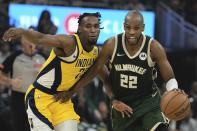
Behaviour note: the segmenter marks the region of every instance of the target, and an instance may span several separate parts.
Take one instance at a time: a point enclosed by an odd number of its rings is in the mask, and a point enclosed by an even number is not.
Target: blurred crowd
[[[170,6],[171,10],[172,9],[179,14],[183,16],[185,20],[197,26],[197,1],[195,0],[169,0],[165,2]]]
[[[81,116],[81,122],[79,126],[79,131],[112,131],[111,127],[110,118],[110,113],[109,100],[105,93],[102,82],[96,77],[86,88],[82,88],[77,95],[73,97],[73,102],[77,104],[75,104],[75,109],[77,113]],[[105,8],[128,9],[132,9],[136,8],[142,10],[154,10],[159,0],[151,0],[147,1],[143,0],[125,0],[124,2],[121,0],[59,0],[38,0],[14,0],[14,2],[23,3],[45,4],[58,5],[62,5],[69,6],[67,5],[78,6],[88,6],[95,7],[99,5],[100,7]],[[189,95],[192,107],[192,111],[189,117],[181,121],[177,122],[171,122],[170,127],[170,131],[197,131],[197,81],[193,80],[190,84],[189,90],[186,91]],[[13,131],[12,111],[10,108],[12,88],[5,86],[0,85],[0,123],[1,129],[7,129],[4,131]],[[197,26],[197,4],[196,0],[169,0],[165,1],[174,11],[180,14],[188,21]],[[56,34],[57,28],[51,20],[51,15],[49,11],[45,10],[41,13],[37,27],[30,27],[30,28],[46,34]],[[21,40],[14,44],[8,44],[0,40],[0,63],[4,62],[8,56],[14,52],[22,49]],[[35,49],[46,57],[48,56],[51,49],[49,48],[39,46]],[[9,2],[5,0],[1,0],[1,2]],[[100,5],[94,3],[101,3]],[[11,74],[7,74],[8,76]]]
[[[38,4],[58,5],[69,6],[91,7],[104,8],[124,9],[130,9],[149,10],[155,10],[157,4],[162,1],[169,5],[171,9],[172,9],[184,17],[186,21],[188,21],[195,25],[197,25],[197,1],[195,0],[123,0],[125,1],[119,0],[54,0],[38,0],[40,1],[34,0],[13,0],[13,2],[19,3]],[[10,2],[10,0],[0,0],[3,2]]]

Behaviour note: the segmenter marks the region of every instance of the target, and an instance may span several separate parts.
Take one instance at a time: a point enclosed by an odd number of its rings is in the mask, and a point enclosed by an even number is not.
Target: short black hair
[[[101,21],[100,17],[101,19],[101,14],[98,12],[94,13],[84,13],[79,16],[78,21],[79,26],[80,25],[82,20],[83,20],[84,17],[89,16],[94,16],[98,18],[99,23],[100,25],[100,19]]]

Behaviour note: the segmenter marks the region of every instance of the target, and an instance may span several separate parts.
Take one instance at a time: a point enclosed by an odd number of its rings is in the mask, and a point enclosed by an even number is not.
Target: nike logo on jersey
[[[124,56],[126,54],[123,54],[117,53],[117,56]]]
[[[154,97],[158,94],[157,93],[156,91],[153,95],[152,93],[152,97]]]

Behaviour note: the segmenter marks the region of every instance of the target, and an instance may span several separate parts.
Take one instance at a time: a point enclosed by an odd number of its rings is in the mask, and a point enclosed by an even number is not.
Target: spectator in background
[[[191,94],[191,98],[192,112],[193,112],[192,117],[197,120],[197,81],[196,81],[192,83],[191,93],[189,94]]]
[[[193,25],[197,26],[197,1],[195,0],[189,0],[185,1],[184,11],[185,9],[184,16],[185,20],[193,24]]]
[[[38,0],[40,1],[36,0],[24,0],[27,2],[25,3],[32,4],[48,4],[48,0]]]
[[[169,0],[169,4],[171,8],[172,9],[179,14],[182,15],[183,11],[183,3],[182,5],[181,0]]]
[[[2,74],[1,70],[0,72],[0,124],[1,122],[0,127],[0,129],[4,129],[4,131],[13,131],[13,129],[11,115],[10,115],[11,113],[9,105],[9,102],[8,95],[5,96],[3,92],[5,88],[11,86],[15,86],[15,88],[18,88],[21,82],[22,81],[18,78],[12,79]],[[3,69],[4,68],[3,65],[0,64],[0,69]]]
[[[12,86],[16,88],[18,88],[21,82],[20,78],[18,78],[12,79],[8,77],[3,74],[2,73],[0,70],[0,85],[7,86]],[[4,69],[2,68],[0,67],[0,69]]]
[[[57,30],[57,28],[53,22],[52,23],[51,14],[48,10],[43,10],[41,14],[39,19],[38,24],[37,30],[42,33],[46,34],[50,34],[52,35],[56,34]],[[38,45],[38,47],[40,51],[41,52],[42,52],[47,56],[48,56],[51,50],[51,47],[43,48],[43,46],[42,45]]]
[[[42,33],[47,34],[52,34],[52,35],[56,34],[57,30],[57,28],[54,24],[51,19],[51,14],[48,10],[44,10],[44,12],[43,10],[39,19],[37,30]]]
[[[10,54],[10,46],[8,44],[2,43],[0,45],[0,65]]]
[[[42,64],[44,63],[45,59],[40,53],[37,53],[36,47],[26,39],[22,38],[20,42],[21,42],[22,47],[21,51],[16,51],[13,53],[2,63],[4,67],[4,68],[0,70],[5,73],[10,74],[12,78],[16,78],[21,77],[21,84],[20,88],[17,88],[12,86],[11,99],[11,107],[13,123],[15,131],[30,131],[30,129],[24,104],[24,99],[26,91],[29,85],[34,81],[39,70]]]
[[[126,4],[125,7],[127,7],[130,3],[130,7],[129,5],[128,9],[133,9],[142,10],[146,10],[146,8],[143,4],[143,3],[138,0],[131,0],[133,1],[128,1],[129,4]]]
[[[3,43],[0,43],[0,64],[10,55],[10,47],[7,43],[6,45],[2,40],[1,42]],[[6,77],[0,76],[0,92],[4,91],[5,87],[10,83],[6,80],[5,81]],[[0,65],[0,70],[1,69],[3,69],[3,65]]]
[[[97,125],[97,127],[102,127],[106,129],[107,129],[108,126],[108,131],[110,131],[111,124],[108,122],[110,122],[109,113],[108,107],[106,101],[107,101],[107,97],[103,89],[104,89],[103,86],[102,81],[97,77],[89,84],[88,84],[86,88],[82,88],[78,93],[78,97],[77,101],[76,99],[73,100],[76,100],[78,104],[74,104],[79,106],[76,108],[77,112],[81,117],[81,121],[84,122]]]
[[[179,128],[180,130],[178,131],[197,131],[197,112],[196,114],[197,106],[197,83],[196,81],[192,83],[191,92],[190,90],[191,98],[190,96],[191,105],[191,109],[192,111],[189,117],[188,117],[182,121],[181,122],[179,126]]]

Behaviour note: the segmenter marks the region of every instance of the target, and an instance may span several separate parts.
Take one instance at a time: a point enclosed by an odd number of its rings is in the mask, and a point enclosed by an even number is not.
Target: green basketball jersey
[[[153,93],[155,89],[156,85],[154,81],[154,70],[155,70],[154,66],[155,64],[152,60],[150,56],[150,46],[152,39],[152,38],[143,34],[142,33],[143,41],[139,50],[132,56],[129,54],[126,48],[125,41],[125,34],[123,33],[118,35],[115,38],[115,48],[112,57],[110,61],[110,77],[114,94],[115,94],[116,99],[120,100],[128,104],[134,101],[149,95]]]

